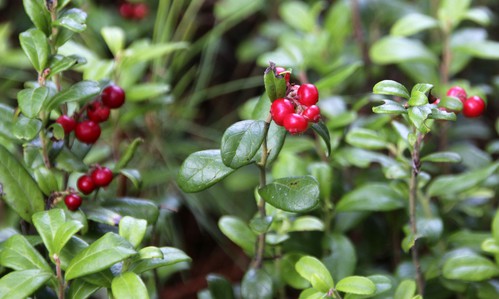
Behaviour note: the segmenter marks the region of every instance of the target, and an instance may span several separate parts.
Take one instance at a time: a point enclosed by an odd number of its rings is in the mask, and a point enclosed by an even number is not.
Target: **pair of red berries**
[[[462,112],[465,117],[471,118],[478,117],[482,115],[486,107],[485,101],[480,97],[475,95],[468,98],[465,90],[461,87],[457,86],[452,86],[447,92],[447,96],[457,97],[463,103],[463,107]]]
[[[290,88],[290,92],[286,98],[281,98],[277,99],[272,103],[270,112],[274,121],[277,125],[284,126],[285,129],[292,134],[297,134],[306,131],[310,122],[317,123],[320,119],[320,111],[319,107],[315,105],[318,101],[319,97],[318,91],[315,85],[306,83],[308,84],[295,85]]]
[[[119,11],[121,16],[126,19],[141,20],[147,16],[149,12],[149,8],[147,4],[145,3],[134,3],[124,2],[119,6]]]
[[[97,166],[90,174],[86,174],[80,177],[77,181],[77,187],[80,192],[87,195],[93,192],[96,188],[108,186],[112,181],[114,176],[112,172],[109,168],[105,167]],[[72,192],[64,197],[64,202],[69,210],[74,211],[80,207],[82,203],[82,198],[76,192]]]
[[[77,123],[76,119],[66,115],[62,115],[55,121],[62,126],[66,135],[70,134],[74,129],[76,138],[80,141],[88,144],[92,144],[96,142],[100,136],[101,130],[99,123],[106,121],[109,117],[110,113],[110,109],[115,109],[121,107],[125,101],[125,94],[123,89],[115,85],[110,85],[104,88],[100,96],[102,99],[91,102],[87,107],[86,111],[88,119]]]

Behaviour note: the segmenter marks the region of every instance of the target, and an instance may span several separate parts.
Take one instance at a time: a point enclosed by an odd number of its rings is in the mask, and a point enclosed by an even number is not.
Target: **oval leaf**
[[[49,96],[49,91],[47,87],[41,85],[41,87],[25,89],[20,91],[17,95],[20,111],[26,116],[30,118],[34,118],[37,116],[45,102]]]
[[[212,298],[223,299],[235,299],[232,286],[230,282],[222,276],[214,274],[209,274],[206,279],[207,279],[209,292],[212,297]]]
[[[29,269],[31,270],[15,271],[10,273],[4,276],[0,279],[0,298],[26,298],[47,282],[51,278],[52,274],[46,271],[34,269]]]
[[[381,183],[371,183],[359,187],[343,196],[340,200],[337,206],[337,211],[347,212],[348,211],[388,211],[398,209],[404,207],[404,198],[392,189],[389,185]]]
[[[173,265],[182,262],[190,262],[191,258],[185,254],[182,250],[176,248],[170,247],[162,247],[158,249],[160,249],[162,253],[163,258],[151,258],[141,259],[132,263],[130,266],[129,270],[135,273],[140,274],[147,271],[161,267]]]
[[[344,278],[337,283],[336,288],[338,290],[347,293],[361,295],[373,295],[376,291],[376,287],[374,283],[369,279],[365,277],[357,276],[350,276]]]
[[[395,81],[391,80],[385,80],[378,82],[373,88],[373,93],[375,94],[390,95],[401,97],[407,99],[411,98],[406,87],[399,83]]]
[[[29,242],[24,236],[17,234],[11,237],[6,241],[3,244],[2,250],[0,252],[0,265],[16,270],[20,270],[39,269],[49,273],[51,273],[52,269],[41,255]]]
[[[51,30],[51,16],[49,10],[48,10],[44,0],[23,0],[24,9],[30,19],[36,27],[38,29],[44,32],[47,37],[52,33]]]
[[[223,234],[239,246],[249,254],[253,254],[256,240],[256,235],[249,227],[245,222],[238,218],[233,216],[224,216],[219,219],[218,225]]]
[[[396,36],[409,36],[417,33],[437,26],[438,24],[437,20],[429,16],[417,13],[413,13],[405,16],[397,21],[392,27],[389,34]]]
[[[452,152],[436,152],[438,153],[433,153],[428,155],[421,158],[421,161],[433,162],[450,163],[458,163],[462,161],[462,159],[460,155],[456,153]]]
[[[319,291],[324,293],[328,293],[330,289],[334,288],[334,282],[329,272],[322,262],[314,257],[310,256],[304,256],[296,263],[295,267],[297,272],[304,278],[310,282],[313,288]]]
[[[471,253],[465,253],[462,255],[453,256],[446,260],[443,266],[443,276],[448,279],[454,279],[468,281],[483,281],[491,278],[499,274],[499,268],[490,260],[484,257]]]
[[[304,212],[313,209],[319,202],[319,186],[317,181],[311,176],[303,176],[301,177],[289,177],[276,180],[260,189],[258,191],[261,197],[268,203],[280,209],[291,212]]]
[[[402,63],[414,61],[418,61],[429,62],[434,64],[438,61],[435,56],[425,45],[418,41],[401,37],[388,36],[380,39],[370,48],[370,58],[377,64],[387,64]]]
[[[50,49],[48,41],[44,33],[37,29],[31,29],[20,34],[20,43],[23,50],[28,57],[36,71],[40,73],[44,70],[47,65],[48,60],[50,53]]]
[[[149,296],[147,289],[144,283],[138,275],[132,272],[126,272],[118,276],[113,279],[111,287],[114,298],[132,299],[141,298],[147,299]]]
[[[66,11],[54,22],[55,25],[64,27],[70,31],[79,33],[84,31],[87,27],[85,23],[87,16],[85,12],[77,8],[73,8]]]
[[[241,288],[242,298],[247,299],[271,299],[273,294],[273,286],[272,277],[268,274],[262,269],[250,269],[244,276],[242,282]]]
[[[91,295],[101,288],[100,286],[89,283],[82,279],[75,279],[70,285],[68,294],[68,298],[75,299],[86,299],[90,297]]]
[[[354,128],[347,133],[346,138],[347,143],[359,148],[376,150],[377,149],[382,149],[386,148],[388,144],[386,140],[379,134],[376,131],[363,128]]]
[[[145,235],[147,227],[147,221],[142,219],[136,219],[132,217],[126,216],[121,219],[119,226],[119,235],[128,240],[134,247],[138,247],[142,241]]]
[[[330,156],[331,152],[331,141],[329,131],[324,121],[321,120],[317,123],[313,123],[311,127],[317,134],[321,137],[325,144],[327,149],[327,156]]]
[[[416,285],[415,281],[408,279],[406,279],[400,283],[395,292],[394,298],[401,299],[411,299],[414,295],[416,291]]]
[[[405,107],[396,101],[384,99],[384,101],[383,99],[384,104],[374,107],[372,109],[374,113],[396,114],[400,114],[407,113],[407,111]]]
[[[236,123],[230,126],[224,133],[221,142],[221,154],[223,163],[227,166],[236,169],[240,167],[251,163],[253,158],[259,149],[264,139],[265,121],[244,120]]]
[[[64,90],[55,95],[48,103],[47,107],[47,111],[49,111],[64,103],[71,102],[79,102],[95,96],[100,93],[100,87],[98,83],[94,81],[81,81]]]

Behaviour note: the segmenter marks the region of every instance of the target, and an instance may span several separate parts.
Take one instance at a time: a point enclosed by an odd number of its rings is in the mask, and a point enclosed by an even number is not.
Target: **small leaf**
[[[451,97],[445,96],[441,98],[438,104],[438,107],[441,107],[449,110],[452,111],[458,112],[462,110],[463,106],[463,103],[457,98],[455,97]]]
[[[87,14],[81,10],[76,8],[72,8],[64,12],[54,23],[54,25],[64,27],[69,30],[73,32],[79,33],[84,31],[87,27],[85,23],[86,22]]]
[[[259,149],[264,139],[265,121],[244,120],[236,123],[227,128],[222,137],[221,144],[221,155],[223,163],[227,166],[236,169],[240,167],[251,163],[253,158]]]
[[[37,117],[42,107],[49,97],[49,91],[47,87],[41,86],[42,87],[24,89],[20,91],[17,95],[20,110],[23,114],[29,118],[33,118]]]
[[[276,65],[272,62],[270,62],[270,66],[265,70],[264,75],[264,82],[266,93],[271,102],[275,101],[276,99],[281,98],[285,96],[286,88],[286,82],[284,76],[280,75],[277,75],[276,70]]]
[[[82,279],[77,279],[73,281],[72,281],[70,285],[68,294],[68,298],[75,299],[86,299],[88,298],[98,290],[102,287],[89,283]]]
[[[101,89],[98,83],[94,81],[81,81],[64,90],[55,95],[47,104],[47,112],[55,108],[64,103],[73,102],[80,102],[95,96],[100,93]]]
[[[411,106],[419,106],[423,105],[428,104],[428,99],[425,93],[418,90],[414,90],[411,92],[411,96],[408,102],[408,105]]]
[[[50,71],[48,78],[49,78],[55,75],[71,68],[79,63],[78,58],[59,55],[54,55],[50,57],[48,69],[49,67]]]
[[[283,127],[278,125],[273,122],[271,122],[267,136],[267,149],[269,153],[267,159],[267,165],[275,161],[279,154],[284,144],[287,135],[287,131]],[[261,160],[262,147],[260,147],[253,159],[254,162],[260,162]]]
[[[140,219],[136,219],[132,217],[126,216],[121,219],[119,226],[119,234],[131,243],[133,247],[137,248],[142,241],[145,235],[147,227],[147,221]]]
[[[28,270],[16,271],[9,273],[4,276],[0,278],[0,298],[26,298],[28,297],[47,282],[53,275],[49,272],[45,271],[36,269],[30,269]]]
[[[405,107],[396,101],[384,99],[384,101],[383,99],[384,104],[374,107],[372,109],[374,113],[395,114],[402,114],[407,113],[407,111]]]
[[[422,43],[416,40],[400,37],[388,36],[380,39],[375,42],[370,49],[370,56],[374,63],[383,65],[387,64],[391,64],[411,62],[415,61],[436,64],[437,62],[436,56]]]
[[[349,238],[342,234],[334,232],[324,237],[323,246],[330,254],[323,257],[322,261],[330,272],[334,281],[354,274],[357,262],[356,250]]]
[[[49,10],[48,10],[44,0],[23,0],[24,9],[27,14],[37,29],[41,30],[46,36],[50,36],[51,32],[51,16]]]
[[[426,126],[425,122],[431,112],[431,108],[429,108],[427,104],[423,106],[415,106],[408,108],[408,113],[409,119],[413,126],[418,129],[418,130],[424,134],[428,133],[430,129]]]
[[[404,198],[390,187],[389,185],[382,183],[370,183],[359,187],[344,195],[337,204],[337,211],[347,212],[348,211],[388,211],[398,209],[404,207]]]
[[[42,128],[42,122],[38,119],[34,119],[28,118],[22,115],[20,115],[14,125],[13,129],[13,133],[18,139],[22,139],[26,141],[30,141],[36,138],[38,134]]]
[[[321,137],[325,144],[327,149],[327,156],[331,156],[331,141],[329,131],[324,121],[321,120],[317,123],[313,123],[311,127],[317,134]]]
[[[115,57],[124,49],[125,45],[125,33],[123,29],[119,27],[101,27],[101,34],[105,41],[107,46],[111,51]],[[130,95],[127,90],[127,99],[130,99]]]
[[[331,195],[333,178],[333,170],[330,164],[326,162],[317,162],[309,165],[308,169],[311,175],[318,181],[319,185],[320,193],[320,197],[328,201]]]
[[[127,101],[134,102],[138,102],[146,100],[151,100],[165,94],[170,90],[170,85],[163,83],[145,83],[141,84],[136,84],[128,89],[126,91],[126,97]]]
[[[1,266],[15,270],[20,270],[39,269],[52,274],[52,269],[40,254],[28,241],[24,236],[17,234],[12,236],[6,241],[3,244],[2,249],[0,252],[0,264]]]
[[[290,228],[289,229],[290,232],[297,231],[323,231],[324,229],[324,223],[319,219],[313,216],[300,216],[302,217],[297,217],[292,223]]]
[[[291,26],[301,31],[306,32],[312,32],[315,27],[315,20],[314,16],[311,12],[311,10],[307,4],[299,1],[289,1],[284,3],[279,8],[279,13],[283,20]]]
[[[408,36],[413,35],[422,31],[438,26],[438,22],[433,18],[429,16],[417,13],[411,13],[398,20],[392,27],[389,33],[394,36]]]
[[[141,189],[142,185],[143,182],[142,177],[139,171],[135,169],[120,169],[120,174],[122,175],[132,182],[132,183],[137,189]]]
[[[402,299],[411,299],[414,295],[416,291],[416,285],[415,281],[408,279],[401,281],[395,292],[395,294],[393,298]]]
[[[496,212],[492,223],[492,227],[491,229],[493,238],[495,239],[498,244],[499,242],[499,210],[497,211]]]
[[[164,257],[164,255],[160,248],[153,246],[147,246],[149,247],[145,247],[139,250],[139,257],[141,260],[144,259],[163,259]]]
[[[222,216],[219,221],[218,225],[223,234],[240,247],[246,252],[251,255],[254,253],[254,248],[256,240],[256,235],[248,226],[245,222],[238,218],[233,216]]]
[[[62,174],[53,169],[46,168],[45,166],[41,166],[33,170],[34,177],[41,191],[47,196],[48,196],[53,192],[57,191],[61,189],[60,184],[62,181]]]
[[[334,282],[329,272],[322,262],[314,257],[310,256],[304,256],[296,263],[295,267],[297,272],[304,278],[310,282],[313,288],[321,292],[325,293],[329,293],[330,289],[334,288]]]
[[[336,284],[336,289],[342,292],[353,294],[362,295],[373,295],[376,291],[376,287],[374,283],[369,279],[365,277],[357,276],[350,276],[342,279]]]
[[[163,56],[171,53],[178,50],[182,50],[187,49],[188,45],[186,42],[172,42],[170,43],[160,43],[152,45],[148,44],[141,45],[140,47],[134,48],[129,48],[124,51],[123,62],[125,66],[133,65],[142,62],[146,62]]]
[[[271,216],[261,217],[256,217],[256,216],[250,221],[249,225],[252,230],[257,234],[266,233],[270,227],[272,223],[273,218]]]
[[[273,286],[272,277],[268,274],[262,269],[251,269],[246,272],[243,278],[241,285],[241,290],[242,298],[249,299],[271,299],[273,294]]]
[[[385,149],[388,145],[388,141],[384,140],[383,136],[379,135],[376,131],[363,128],[354,128],[347,133],[346,138],[346,142],[354,146],[359,148],[375,150],[380,149]]]
[[[437,108],[432,108],[431,110],[431,114],[427,117],[431,119],[442,120],[447,120],[454,121],[456,120],[456,116],[454,112],[451,112],[443,111]]]
[[[221,275],[213,274],[209,274],[206,278],[208,283],[208,287],[210,294],[212,298],[223,299],[235,299],[232,286],[230,282]]]
[[[373,93],[375,94],[390,95],[401,97],[407,99],[411,98],[405,86],[395,81],[391,80],[384,80],[379,82],[373,87]]]
[[[118,162],[115,167],[115,171],[117,171],[127,166],[130,161],[133,157],[139,145],[143,143],[145,141],[141,138],[135,138],[132,143],[128,145],[124,154],[123,154]]]
[[[465,19],[470,20],[484,27],[489,26],[492,20],[493,15],[489,8],[485,7],[475,7],[468,9],[467,13],[466,11]]]
[[[50,53],[50,49],[48,41],[44,33],[37,29],[30,29],[22,33],[21,33],[19,38],[21,46],[23,50],[28,57],[36,71],[40,73],[44,70],[47,65],[48,60]]]
[[[258,190],[261,197],[268,203],[280,209],[290,212],[304,212],[315,208],[319,202],[319,187],[317,182],[312,176],[304,176],[300,177],[290,177],[278,179]]]
[[[305,255],[297,253],[291,252],[293,253],[288,253],[284,255],[279,264],[281,268],[280,269],[280,273],[282,273],[282,278],[284,282],[294,288],[299,289],[304,289],[309,287],[309,282],[305,279],[296,271],[295,266],[296,262]]]
[[[171,247],[161,247],[160,249],[163,255],[163,258],[154,258],[142,259],[138,261],[134,262],[130,265],[129,270],[134,272],[138,274],[154,269],[161,267],[172,265],[182,262],[190,262],[192,259],[179,249]]]
[[[459,154],[452,152],[437,152],[425,156],[420,160],[422,161],[432,162],[451,163],[459,163],[463,160]]]
[[[444,0],[440,2],[438,13],[438,17],[441,23],[442,28],[443,28],[449,32],[460,23],[465,16],[471,4],[471,0]]]
[[[476,254],[465,253],[453,256],[446,260],[443,266],[442,272],[444,277],[448,279],[455,279],[467,281],[483,281],[499,275],[499,268],[490,260]]]
[[[149,295],[146,287],[144,283],[138,275],[132,272],[126,272],[118,276],[113,279],[111,289],[112,287],[112,293],[115,298],[126,299],[132,299],[141,298],[148,299]]]
[[[138,219],[142,219],[146,220],[150,225],[155,224],[158,218],[159,214],[159,209],[157,204],[151,201],[146,199],[127,197],[122,197],[120,198],[108,199],[102,206],[123,216],[129,216]]]

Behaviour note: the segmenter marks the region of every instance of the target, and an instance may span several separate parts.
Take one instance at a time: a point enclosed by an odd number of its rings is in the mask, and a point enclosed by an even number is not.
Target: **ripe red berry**
[[[94,182],[96,186],[101,187],[105,187],[109,185],[113,179],[113,174],[111,170],[109,168],[105,167],[97,167],[91,174],[92,181]]]
[[[110,113],[110,108],[104,105],[103,104],[102,102],[98,101],[93,101],[87,108],[87,115],[89,119],[93,121],[98,123],[106,121],[109,117]]]
[[[311,84],[307,83],[309,84],[301,84],[297,92],[299,102],[303,105],[308,106],[310,106],[316,104],[318,100],[319,96],[318,91],[315,85]]]
[[[79,195],[72,193],[68,195],[64,198],[64,200],[65,204],[69,210],[73,211],[77,210],[80,206],[82,202],[82,198]]]
[[[284,118],[288,115],[293,113],[295,112],[295,108],[292,102],[286,99],[282,98],[281,98],[274,101],[271,106],[271,114],[273,119],[275,123],[281,126],[283,125]]]
[[[132,19],[134,16],[135,13],[134,4],[125,2],[120,5],[119,10],[121,16],[126,19]]]
[[[463,105],[467,98],[467,94],[465,90],[461,87],[457,86],[452,86],[447,92],[447,96],[450,96],[455,97],[461,100],[462,104],[463,102]]]
[[[75,129],[75,134],[76,138],[80,141],[88,144],[92,144],[96,142],[100,136],[101,132],[101,128],[99,127],[98,123],[95,122],[90,120],[87,120],[80,123],[78,123]]]
[[[73,118],[66,115],[62,115],[57,118],[56,123],[59,123],[63,128],[64,132],[66,135],[68,134],[75,129],[76,125],[76,120]]]
[[[294,113],[287,115],[284,119],[284,126],[286,130],[292,134],[296,134],[304,132],[308,127],[308,123],[306,119],[301,115]]]
[[[484,101],[481,97],[477,96],[471,96],[463,103],[463,107],[462,112],[465,117],[472,118],[477,117],[481,115],[485,109],[486,106]]]
[[[320,114],[320,109],[318,106],[314,105],[312,105],[305,109],[302,114],[304,118],[311,122],[317,123],[320,119],[321,115]]]
[[[283,74],[285,79],[288,84],[290,80],[290,73],[285,71],[287,70],[286,69],[282,67],[278,67],[280,66],[276,67],[276,72],[279,76],[280,75],[282,74],[280,73],[287,72]]]
[[[124,90],[120,87],[115,85],[110,85],[105,88],[104,89],[101,94],[101,98],[104,105],[112,109],[118,108],[122,106],[124,104],[125,100],[125,94]]]
[[[77,181],[77,187],[79,191],[86,195],[90,194],[91,193],[95,190],[96,187],[94,182],[90,176],[88,175],[82,175]]]
[[[134,6],[134,10],[133,15],[134,19],[140,20],[144,18],[148,15],[149,11],[149,9],[146,3],[139,3]]]

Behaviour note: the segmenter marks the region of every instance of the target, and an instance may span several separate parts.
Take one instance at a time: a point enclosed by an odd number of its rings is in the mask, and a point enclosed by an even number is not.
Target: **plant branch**
[[[54,253],[53,258],[54,259],[56,266],[56,273],[59,285],[58,295],[58,299],[64,299],[65,295],[65,283],[64,279],[62,275],[61,266],[61,262],[58,255]]]

